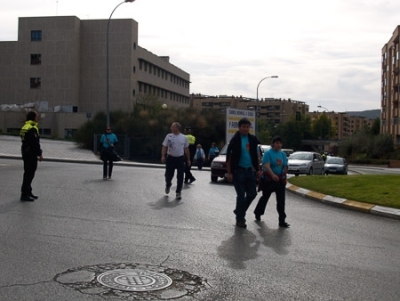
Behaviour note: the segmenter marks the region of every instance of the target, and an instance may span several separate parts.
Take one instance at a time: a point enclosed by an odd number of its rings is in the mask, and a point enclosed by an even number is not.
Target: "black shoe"
[[[238,222],[237,221],[236,226],[242,228],[247,228],[247,226],[245,222]]]
[[[31,193],[32,194],[28,195],[34,199],[38,199],[38,196],[34,195]]]
[[[21,195],[20,201],[34,202],[32,201],[36,200],[32,197],[28,195]]]
[[[258,222],[259,221],[261,220],[261,216],[257,214],[255,214],[255,218]]]
[[[285,222],[281,222],[283,223],[279,223],[279,227],[287,228],[291,227],[289,226],[291,225]]]
[[[195,178],[191,178],[193,179],[190,179],[189,184],[191,184],[195,181],[197,180]]]

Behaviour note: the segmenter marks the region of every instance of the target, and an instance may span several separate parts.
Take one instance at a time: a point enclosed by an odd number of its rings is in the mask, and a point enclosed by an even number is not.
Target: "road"
[[[255,204],[250,207],[247,230],[236,228],[233,212],[235,200],[234,186],[222,181],[212,185],[208,171],[193,171],[197,181],[184,187],[180,203],[174,199],[174,185],[168,198],[164,193],[163,169],[116,166],[112,180],[103,182],[101,166],[69,163],[41,162],[33,184],[34,192],[41,197],[33,203],[21,203],[18,199],[22,173],[22,161],[0,159],[1,198],[0,203],[0,300],[141,300],[130,295],[102,294],[100,287],[82,289],[82,278],[86,279],[89,266],[131,264],[175,269],[201,278],[201,285],[193,280],[190,285],[199,289],[180,296],[176,290],[146,300],[167,300],[172,296],[177,300],[237,300],[242,301],[293,300],[397,300],[400,295],[400,221],[325,205],[287,193],[287,214],[291,229],[279,229],[274,198],[261,222],[255,222],[252,212]]]

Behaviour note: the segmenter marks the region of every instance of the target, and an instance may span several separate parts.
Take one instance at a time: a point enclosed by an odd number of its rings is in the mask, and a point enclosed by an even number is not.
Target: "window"
[[[41,87],[41,78],[30,78],[30,88],[33,89],[40,89]]]
[[[40,30],[32,30],[31,33],[31,41],[41,41],[42,39],[42,31]]]
[[[31,54],[31,65],[41,65],[41,54]]]

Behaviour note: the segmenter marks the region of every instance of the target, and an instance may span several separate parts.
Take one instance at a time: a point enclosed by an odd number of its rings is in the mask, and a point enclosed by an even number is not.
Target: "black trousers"
[[[276,182],[272,180],[262,186],[262,196],[259,200],[253,214],[261,216],[265,213],[266,206],[270,197],[273,192],[275,191],[277,204],[276,208],[279,216],[279,223],[284,223],[286,218],[285,209],[285,193],[286,185],[280,181]]]
[[[177,157],[167,156],[166,162],[165,179],[167,188],[168,187],[172,186],[172,181],[174,174],[176,168],[177,171],[177,184],[176,193],[180,193],[182,189],[183,184],[184,168],[184,160],[185,156]]]
[[[108,173],[108,177],[111,177],[113,168],[113,160],[112,162],[111,158],[105,158],[107,159],[103,160],[103,178],[106,178]]]
[[[23,180],[21,188],[21,194],[25,196],[32,194],[32,189],[31,184],[35,175],[38,163],[38,159],[36,155],[28,154],[23,154],[22,156],[24,164],[24,169]]]

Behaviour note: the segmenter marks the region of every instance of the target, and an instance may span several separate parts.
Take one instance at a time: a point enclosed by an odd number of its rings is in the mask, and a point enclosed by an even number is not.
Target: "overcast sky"
[[[191,83],[190,92],[208,95],[231,95],[256,98],[258,84],[263,77],[278,75],[279,79],[266,79],[260,85],[258,91],[259,98],[272,97],[306,102],[310,107],[310,111],[323,110],[319,106],[338,112],[380,109],[381,65],[381,50],[400,23],[400,0],[392,0],[239,0],[137,0],[132,3],[123,3],[114,13],[112,18],[131,18],[139,22],[139,45],[157,55],[170,57],[170,62],[190,74]],[[3,1],[0,13],[0,41],[17,41],[18,18],[36,16],[76,16],[81,19],[108,19],[112,11],[123,0],[32,0]]]

